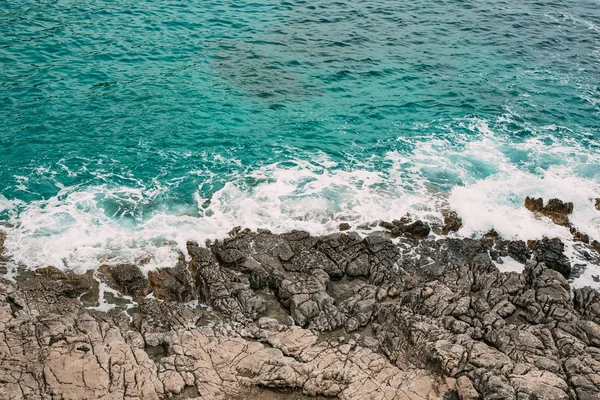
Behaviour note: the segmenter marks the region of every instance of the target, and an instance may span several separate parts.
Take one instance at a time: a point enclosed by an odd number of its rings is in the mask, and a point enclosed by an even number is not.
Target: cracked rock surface
[[[567,278],[570,265],[559,242],[548,240],[527,244],[488,235],[480,240],[447,238],[428,240],[429,226],[421,221],[388,223],[389,233],[379,231],[363,238],[353,231],[315,237],[299,230],[280,235],[237,230],[228,238],[203,247],[191,241],[176,266],[144,274],[137,265],[103,266],[98,274],[77,275],[50,267],[23,274],[16,282],[0,281],[0,399],[297,399],[306,396],[348,399],[600,399],[600,293],[588,287],[571,291]],[[97,311],[98,280],[134,301],[118,303],[108,312]],[[523,272],[500,272],[493,261],[509,256],[524,265]]]

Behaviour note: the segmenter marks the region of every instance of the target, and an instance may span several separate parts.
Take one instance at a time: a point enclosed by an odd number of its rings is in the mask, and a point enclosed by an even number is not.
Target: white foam
[[[223,238],[234,225],[277,232],[301,229],[317,234],[332,233],[343,220],[354,226],[379,220],[392,220],[408,213],[426,220],[441,219],[440,209],[449,206],[462,217],[464,225],[457,234],[464,236],[476,236],[495,228],[504,238],[529,240],[544,236],[561,238],[570,244],[571,235],[568,230],[526,210],[523,205],[526,196],[543,197],[546,201],[554,196],[574,203],[573,224],[593,238],[600,239],[600,214],[593,206],[592,199],[600,196],[600,171],[594,172],[594,165],[600,165],[600,156],[571,139],[558,139],[553,135],[564,127],[547,126],[532,139],[515,139],[506,134],[496,135],[484,120],[468,119],[459,125],[470,134],[457,133],[446,127],[423,126],[423,136],[431,139],[412,142],[410,152],[390,151],[382,157],[374,155],[352,163],[352,167],[340,165],[322,154],[306,159],[266,165],[236,180],[229,181],[209,198],[203,198],[200,189],[193,194],[197,208],[147,214],[155,199],[169,189],[158,185],[147,187],[128,178],[136,187],[109,187],[105,185],[90,187],[62,187],[60,193],[50,199],[26,204],[0,197],[0,211],[10,215],[9,224],[3,228],[8,234],[5,246],[14,263],[30,267],[52,265],[81,272],[105,263],[137,262],[150,256],[150,262],[143,265],[146,270],[175,265],[179,251],[186,253],[186,241]],[[117,206],[109,213],[105,207],[107,199]],[[431,186],[433,181],[450,192],[438,191]],[[507,122],[513,117],[509,114],[498,119]],[[248,186],[246,177],[258,183]]]
[[[522,273],[524,269],[525,265],[520,263],[512,258],[513,257],[502,257],[502,263],[494,262],[494,263],[501,273],[502,272],[513,272]]]

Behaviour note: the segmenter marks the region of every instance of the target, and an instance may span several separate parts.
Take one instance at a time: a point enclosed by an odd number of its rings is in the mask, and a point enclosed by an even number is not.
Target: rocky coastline
[[[337,397],[343,399],[570,399],[585,400],[600,399],[600,292],[590,288],[571,289],[568,278],[575,272],[559,239],[545,238],[529,242],[505,240],[493,231],[477,239],[452,237],[462,222],[456,213],[446,212],[443,227],[408,219],[380,223],[381,229],[361,236],[345,223],[340,232],[318,237],[299,230],[281,234],[234,229],[226,239],[204,244],[187,242],[188,257],[181,256],[178,265],[144,274],[137,264],[105,266],[81,275],[51,267],[19,272],[16,282],[0,279],[0,399],[289,399]],[[527,207],[566,227],[573,205],[527,199]],[[590,264],[600,265],[600,246],[590,238],[581,241]],[[498,266],[508,255],[522,266],[522,272],[501,272]],[[110,311],[99,311],[101,284],[109,289],[102,292],[115,305]],[[0,234],[0,255],[5,240]],[[441,233],[433,239],[431,228]]]

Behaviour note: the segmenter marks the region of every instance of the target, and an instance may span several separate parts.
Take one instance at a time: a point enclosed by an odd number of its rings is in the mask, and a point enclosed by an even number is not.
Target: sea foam
[[[600,158],[575,141],[544,140],[543,136],[516,141],[506,135],[496,135],[483,120],[468,119],[463,122],[477,137],[465,135],[438,135],[429,140],[418,141],[408,152],[390,151],[381,157],[367,157],[349,167],[338,163],[323,154],[314,157],[273,163],[250,170],[245,176],[230,180],[206,198],[199,189],[192,195],[196,203],[192,209],[166,209],[152,206],[158,195],[169,190],[163,187],[136,187],[103,185],[62,187],[58,194],[48,199],[25,203],[0,197],[0,211],[10,216],[2,229],[8,233],[5,246],[12,264],[34,268],[49,265],[83,271],[107,264],[134,262],[143,264],[146,270],[174,265],[179,252],[186,254],[186,241],[193,240],[200,242],[222,238],[235,226],[278,232],[300,229],[316,234],[335,232],[340,222],[348,222],[354,227],[408,215],[429,221],[441,221],[443,209],[453,209],[464,221],[456,236],[475,237],[493,229],[506,238],[523,240],[558,237],[565,242],[573,263],[583,262],[568,230],[526,210],[523,204],[526,196],[543,197],[546,201],[554,197],[574,203],[574,213],[569,217],[574,226],[596,239],[600,239],[600,213],[594,208],[593,199],[600,197],[600,178],[593,166],[600,165]],[[592,275],[598,272],[590,268],[576,281],[577,285],[593,284]],[[554,128],[548,127],[550,138]],[[138,212],[138,208],[151,211]]]

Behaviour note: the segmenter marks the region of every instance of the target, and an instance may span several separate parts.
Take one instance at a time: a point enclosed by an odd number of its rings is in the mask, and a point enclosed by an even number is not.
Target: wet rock
[[[589,235],[586,234],[581,232],[575,228],[571,227],[570,231],[573,236],[573,240],[581,242],[588,244],[589,244],[590,240]]]
[[[543,198],[533,198],[527,197],[525,201],[525,207],[532,212],[538,212],[550,218],[555,224],[563,226],[568,226],[570,225],[568,217],[573,211],[573,203],[569,202],[567,203],[555,198],[551,199],[545,207],[543,204]]]
[[[541,198],[534,198],[526,197],[525,202],[525,206],[529,211],[536,212],[542,212],[544,208],[543,203],[543,199]]]
[[[395,225],[392,223],[385,221],[380,221],[379,226],[380,226],[386,229],[390,230],[394,229]]]
[[[412,237],[421,239],[426,238],[429,234],[431,230],[428,224],[427,224],[419,220],[407,225],[402,227],[402,232]]]
[[[572,214],[573,210],[573,203],[569,202],[566,203],[558,199],[554,198],[549,200],[548,204],[544,207],[544,212],[549,213],[566,214],[564,215]]]
[[[339,231],[346,231],[350,229],[352,227],[347,223],[341,223],[339,226]]]
[[[181,262],[172,268],[162,268],[148,273],[148,279],[153,292],[156,298],[169,301],[189,302],[197,298],[193,285],[191,276],[185,263]]]
[[[524,264],[529,260],[531,256],[531,252],[524,241],[509,241],[507,247],[508,255],[517,261]]]
[[[6,235],[4,232],[0,231],[0,261],[3,260],[4,256],[4,253],[5,249],[4,244],[6,239]]]
[[[149,292],[149,283],[147,278],[137,266],[132,264],[122,264],[108,268],[110,274],[122,292],[124,294],[138,297],[147,295]]]
[[[528,242],[528,247],[534,251],[536,259],[546,264],[550,268],[559,272],[567,278],[571,275],[571,266],[569,261],[564,252],[564,245],[561,240],[557,238],[551,239],[544,238],[543,240],[531,241]]]
[[[389,230],[392,237],[397,237],[406,235],[413,238],[420,239],[426,238],[429,234],[431,230],[428,224],[422,221],[418,220],[411,223],[405,218],[399,220],[394,220],[391,224],[390,222],[382,221],[378,224],[382,227]]]
[[[455,211],[450,211],[443,214],[444,218],[444,224],[442,228],[442,235],[446,235],[451,232],[455,232],[459,230],[462,226],[462,220]]]
[[[597,198],[595,201],[595,208],[600,211],[600,198]]]

